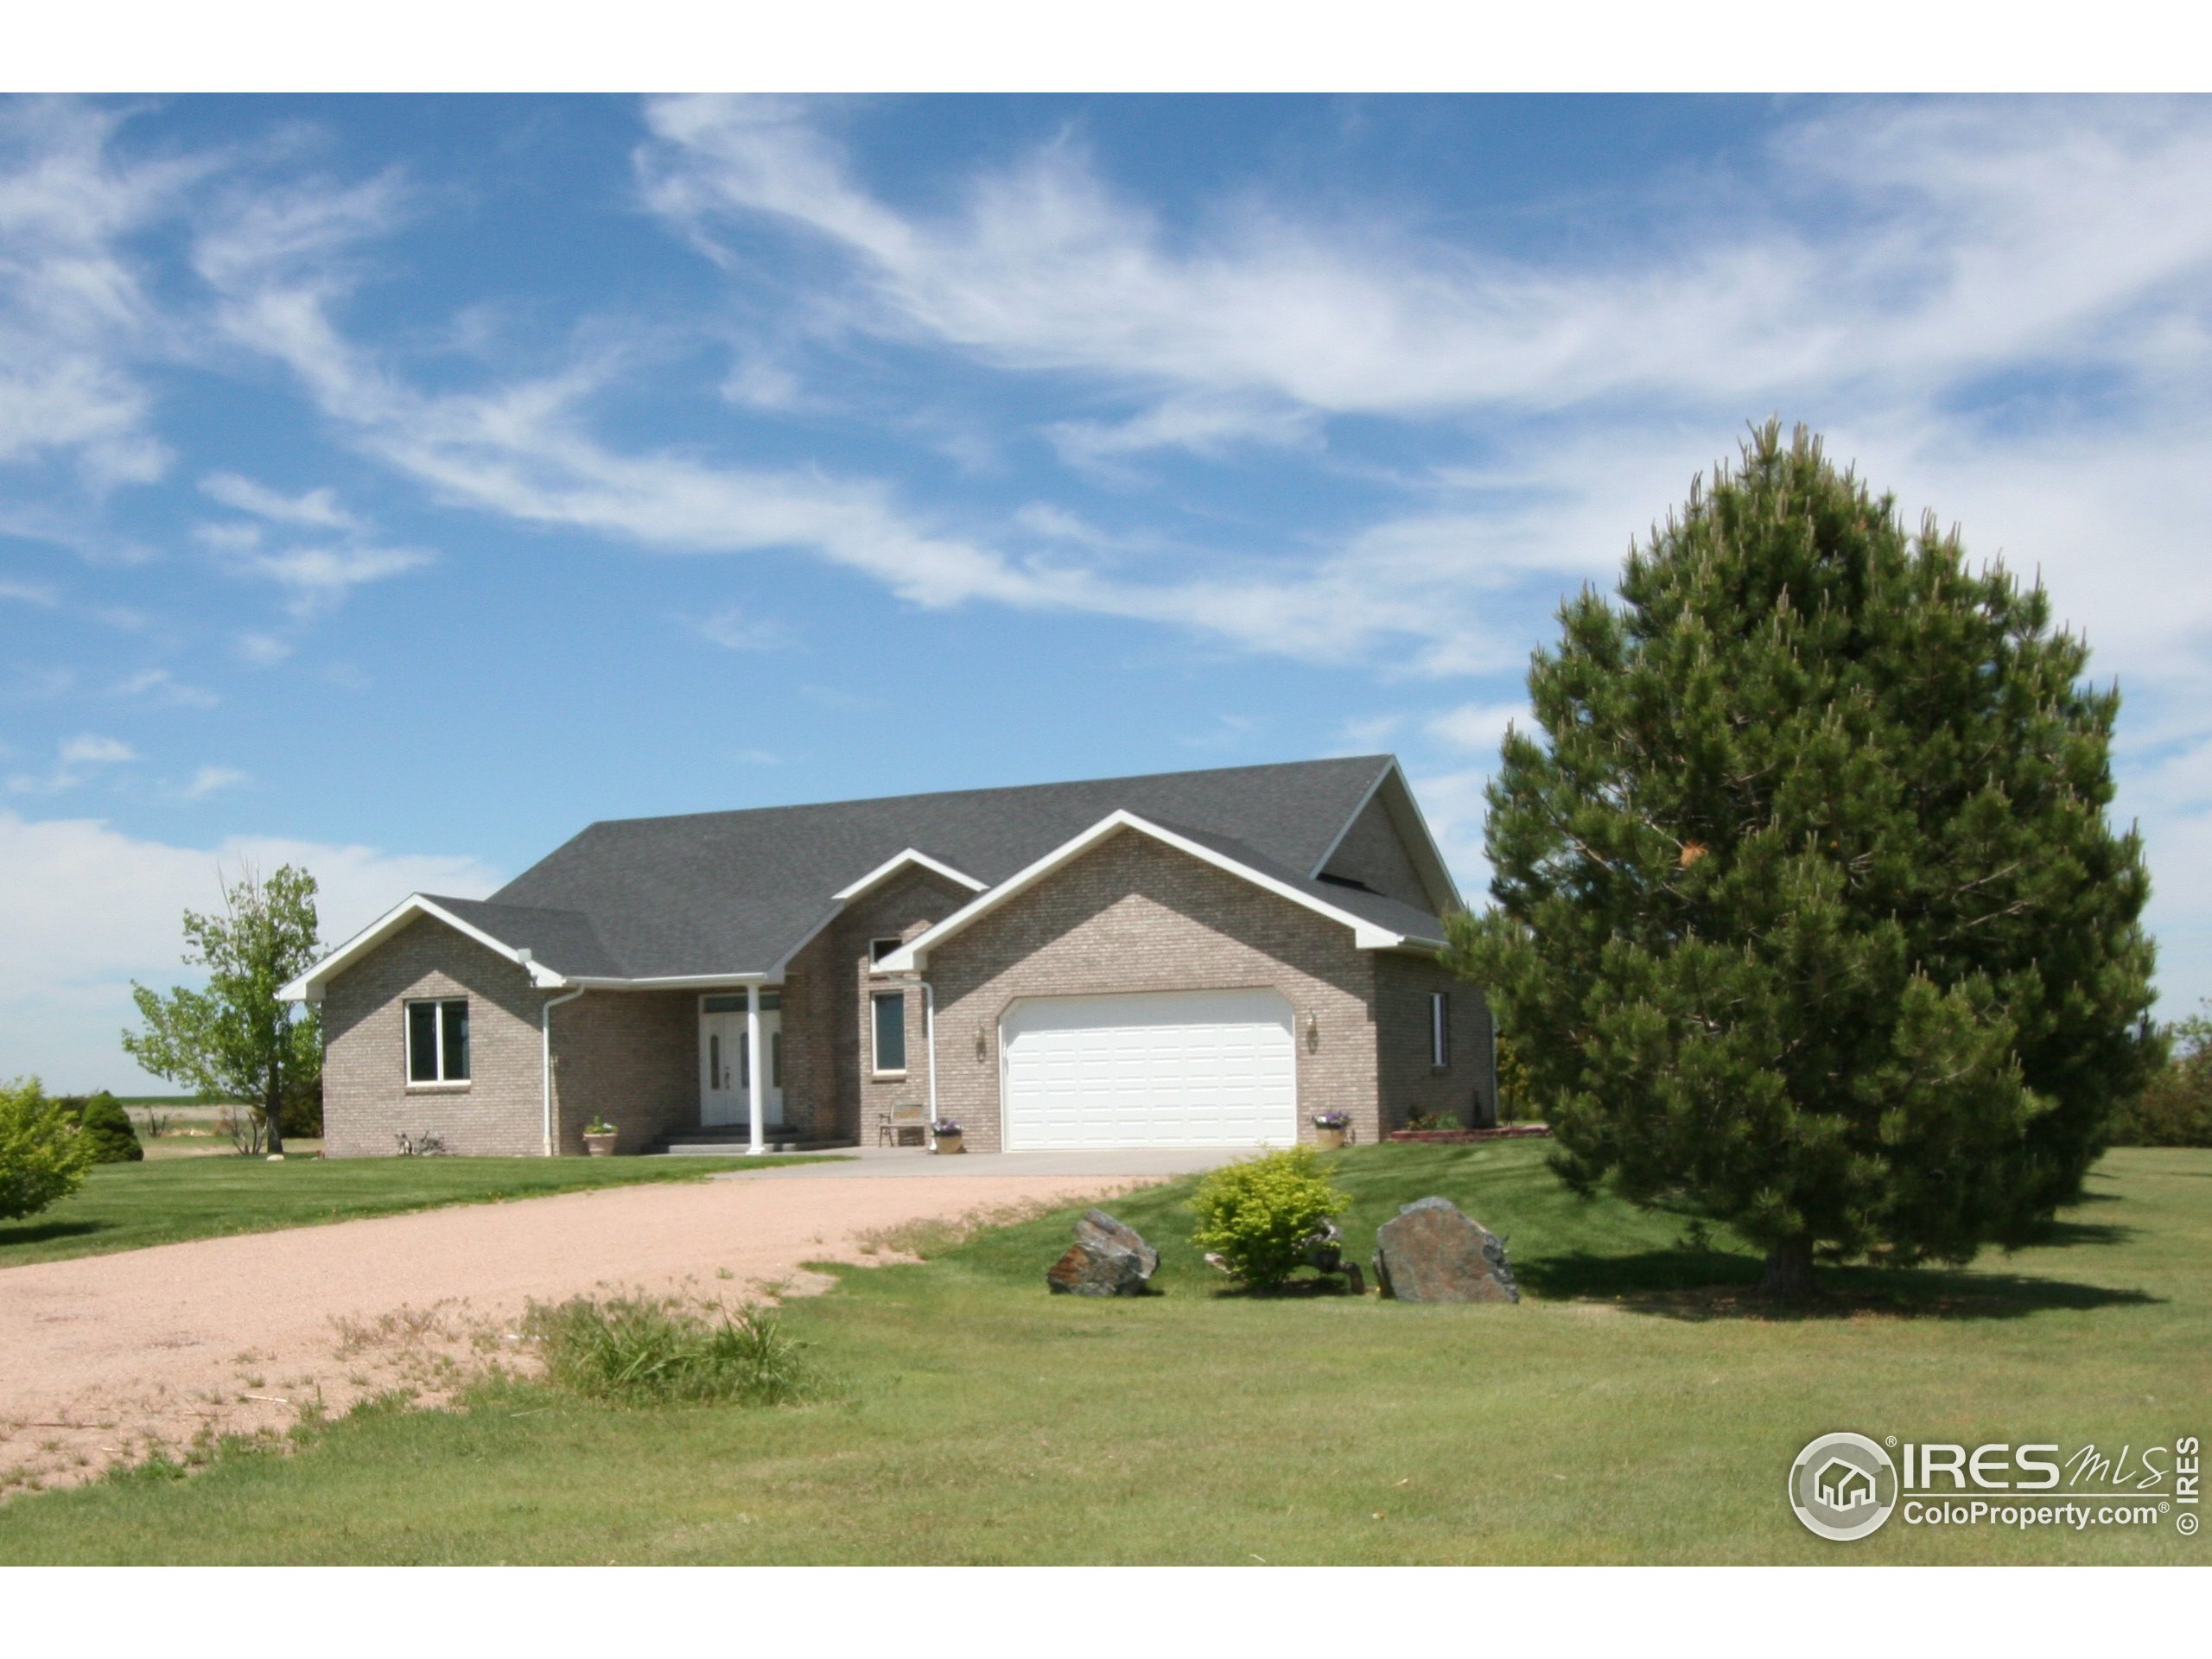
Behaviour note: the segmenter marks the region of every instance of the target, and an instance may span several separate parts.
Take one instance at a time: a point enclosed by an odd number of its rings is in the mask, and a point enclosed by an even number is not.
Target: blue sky
[[[56,1086],[148,1086],[117,1050],[130,981],[175,978],[179,910],[213,901],[217,866],[302,859],[322,878],[334,939],[412,890],[483,893],[592,819],[1389,749],[1402,755],[1466,889],[1481,890],[1480,786],[1561,593],[1612,575],[1625,546],[1765,414],[1811,423],[1907,511],[1962,524],[1970,550],[2037,570],[2124,691],[2120,810],[2150,836],[2167,1013],[2212,994],[2212,105],[2200,100],[1240,99],[217,99],[0,103],[0,1076],[36,1070]]]

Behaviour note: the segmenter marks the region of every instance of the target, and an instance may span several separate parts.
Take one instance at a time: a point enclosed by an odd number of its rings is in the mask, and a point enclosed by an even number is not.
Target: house
[[[322,1011],[327,1154],[390,1155],[404,1134],[472,1155],[577,1153],[592,1117],[612,1121],[626,1151],[704,1135],[745,1145],[877,1143],[899,1118],[957,1120],[970,1150],[1276,1145],[1312,1139],[1314,1112],[1348,1111],[1356,1140],[1374,1141],[1417,1110],[1495,1122],[1493,1033],[1483,995],[1440,964],[1441,919],[1462,904],[1395,760],[1378,756],[594,823],[484,901],[413,894],[283,990]]]
[[[1877,1501],[1876,1482],[1872,1473],[1840,1458],[1832,1458],[1815,1475],[1815,1484],[1818,1498],[1834,1510],[1847,1511],[1872,1504]]]

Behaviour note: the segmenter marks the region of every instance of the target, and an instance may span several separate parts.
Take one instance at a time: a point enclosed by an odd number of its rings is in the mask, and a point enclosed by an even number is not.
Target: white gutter
[[[550,1038],[550,1013],[554,1007],[583,995],[587,988],[580,986],[564,995],[550,997],[542,1005],[541,1014],[543,1100],[544,1156],[556,1156],[554,1129]]]
[[[925,1002],[928,1105],[930,1121],[925,1139],[931,1151],[935,1151],[936,1125],[938,1120],[938,1090],[934,1035],[934,1001],[932,986],[925,980],[919,982]]]

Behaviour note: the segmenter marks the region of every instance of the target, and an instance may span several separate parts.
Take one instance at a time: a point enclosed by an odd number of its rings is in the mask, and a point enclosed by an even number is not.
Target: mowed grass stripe
[[[431,1158],[341,1160],[288,1159],[280,1163],[236,1156],[207,1156],[96,1166],[81,1191],[35,1217],[0,1224],[0,1267],[134,1249],[150,1245],[603,1187],[700,1179],[718,1172],[814,1160],[807,1157],[558,1159]]]

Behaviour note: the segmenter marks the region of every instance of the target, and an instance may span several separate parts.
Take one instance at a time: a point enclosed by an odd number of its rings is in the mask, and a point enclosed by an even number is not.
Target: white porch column
[[[760,988],[756,982],[747,985],[747,1022],[746,1035],[748,1084],[747,1103],[749,1120],[749,1154],[759,1154],[764,1151],[763,1120],[764,1075],[760,1025]]]

